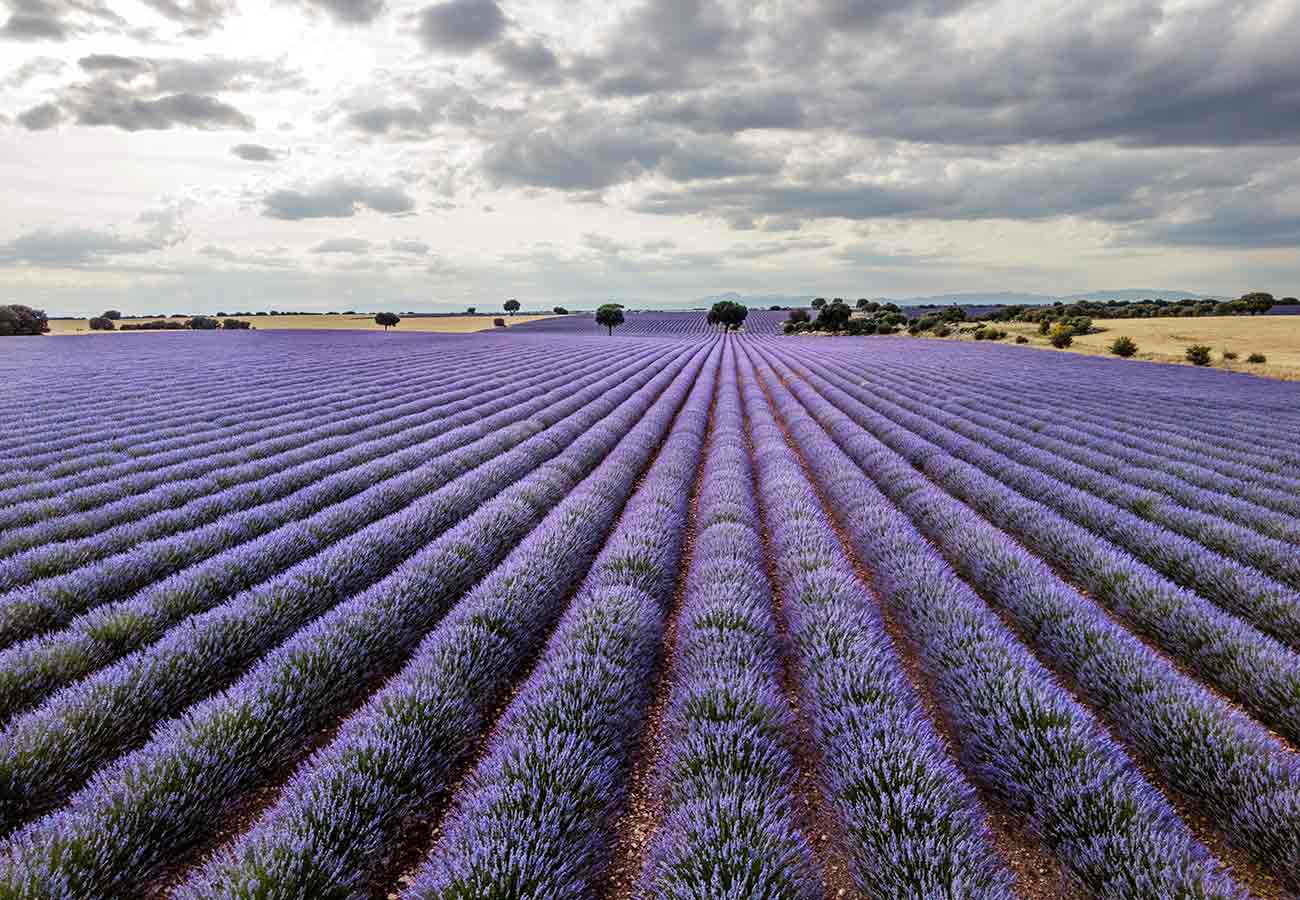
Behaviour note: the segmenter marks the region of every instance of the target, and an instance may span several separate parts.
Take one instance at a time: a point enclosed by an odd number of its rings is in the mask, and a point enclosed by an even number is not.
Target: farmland
[[[258,330],[341,330],[384,331],[383,327],[375,323],[373,314],[303,314],[288,315],[239,316],[252,323]],[[397,327],[400,331],[411,331],[445,333],[465,333],[492,329],[495,315],[439,315],[435,316],[405,316]],[[106,333],[89,330],[86,319],[55,319],[50,322],[50,335],[96,335]],[[508,327],[551,317],[521,315],[512,317],[501,314]],[[161,321],[156,317],[127,317],[120,320],[119,325],[137,325],[143,323]]]
[[[1300,410],[1295,384],[1221,372],[954,340],[777,337],[782,312],[754,312],[744,334],[710,334],[699,315],[635,315],[609,338],[586,316],[553,317],[481,335],[299,330],[87,341],[5,338],[0,363],[9,414],[0,428],[0,888],[1,898],[774,898],[1134,898],[1286,898],[1300,891]]]

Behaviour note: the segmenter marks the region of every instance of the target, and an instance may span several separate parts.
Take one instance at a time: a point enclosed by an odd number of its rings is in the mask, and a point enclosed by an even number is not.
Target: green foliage
[[[1191,345],[1186,348],[1185,355],[1186,360],[1198,366],[1205,366],[1210,364],[1211,360],[1211,347],[1203,345]]]
[[[748,315],[748,306],[732,301],[726,300],[715,302],[707,314],[707,321],[710,326],[721,325],[728,331],[739,329]]]
[[[111,321],[116,321],[122,319],[122,313],[119,311],[110,309],[101,314],[100,318],[107,319]]]
[[[792,324],[807,323],[810,319],[809,313],[803,309],[793,309],[789,311],[787,318],[787,324]]]
[[[1050,343],[1055,347],[1059,349],[1064,349],[1070,347],[1073,342],[1073,333],[1069,326],[1062,322],[1058,322],[1051,327],[1048,333]]]
[[[12,305],[0,305],[0,336],[35,336],[43,334],[49,331],[47,316],[43,310],[37,310],[24,305],[16,304]]]
[[[824,297],[817,297],[811,303],[811,307],[816,310],[820,310],[828,304]]]
[[[215,330],[221,327],[220,323],[214,318],[203,316],[196,316],[189,319],[187,325],[192,330]]]
[[[621,325],[625,322],[622,304],[611,303],[599,306],[595,317],[598,324],[607,328],[608,334],[612,335],[613,328]]]
[[[521,307],[521,306],[518,300],[513,298],[506,301],[503,308],[512,316],[516,314]]]
[[[568,315],[569,311],[565,307],[561,306],[555,306],[553,309],[553,313],[556,315]]]
[[[1249,354],[1246,361],[1252,364],[1262,364],[1267,362],[1266,356],[1262,353],[1254,352]]]
[[[1109,346],[1109,352],[1114,355],[1126,358],[1134,356],[1138,350],[1138,346],[1134,340],[1127,336],[1118,336]]]
[[[819,330],[823,330],[835,332],[843,330],[851,316],[851,309],[842,302],[836,302],[824,306],[820,309],[816,321]]]
[[[222,326],[223,330],[247,330],[251,329],[251,322],[233,318],[225,318],[222,322]]]
[[[386,332],[389,328],[399,324],[400,318],[397,314],[389,312],[382,312],[377,314],[374,318],[375,323],[384,327]]]
[[[115,330],[115,326],[114,321],[104,316],[90,318],[88,323],[90,330],[99,331],[111,331]]]

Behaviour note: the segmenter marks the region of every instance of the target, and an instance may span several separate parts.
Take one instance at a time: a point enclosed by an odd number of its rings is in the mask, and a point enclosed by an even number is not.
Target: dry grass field
[[[383,331],[382,326],[376,325],[372,315],[321,315],[260,316],[238,317],[252,322],[256,329],[266,330],[313,329]],[[467,333],[493,328],[493,315],[457,315],[429,317],[403,317],[401,322],[394,330],[402,332],[412,331],[450,333]],[[114,334],[120,332],[91,332],[86,319],[50,321],[50,335],[85,334]],[[521,315],[513,317],[503,316],[508,327],[550,317],[538,315]],[[157,320],[152,318],[123,318],[118,324],[144,322]],[[125,333],[153,334],[169,332],[142,331]]]
[[[1185,362],[1184,353],[1189,345],[1200,344],[1213,348],[1213,366],[1289,380],[1300,380],[1300,316],[1225,317],[1094,320],[1098,332],[1076,337],[1070,351],[1108,356],[1108,347],[1119,336],[1126,335],[1138,343],[1139,351],[1135,359],[1163,362]],[[1046,338],[1037,333],[1037,326],[1032,324],[1008,323],[997,327],[1004,328],[1013,335],[1022,334],[1035,346],[1051,349]],[[1245,362],[1247,356],[1255,351],[1268,357],[1266,364],[1249,364]],[[1226,350],[1240,355],[1236,361],[1224,361],[1221,354]]]

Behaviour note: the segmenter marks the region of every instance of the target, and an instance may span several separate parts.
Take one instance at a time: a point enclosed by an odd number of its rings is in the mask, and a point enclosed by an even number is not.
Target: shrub
[[[1049,340],[1052,345],[1059,349],[1064,349],[1071,346],[1073,342],[1073,338],[1071,329],[1069,325],[1063,322],[1058,322],[1051,327],[1049,334]]]
[[[88,323],[90,330],[99,331],[111,331],[115,330],[114,321],[106,316],[90,318]]]
[[[809,322],[809,316],[808,311],[801,309],[793,309],[788,313],[787,320],[788,324],[796,324]]]
[[[941,338],[951,335],[952,329],[948,326],[944,324],[941,324],[934,327],[932,331],[933,335]]]
[[[247,330],[251,328],[251,323],[246,321],[232,318],[225,318],[222,322],[222,328],[226,330]]]
[[[555,306],[553,309],[553,313],[556,315],[568,315],[569,311],[565,307],[561,306]]]
[[[1211,347],[1203,345],[1192,345],[1186,348],[1185,355],[1186,360],[1198,366],[1205,366],[1210,364],[1211,360]]]
[[[1126,358],[1134,356],[1138,350],[1138,346],[1134,340],[1127,336],[1119,336],[1109,345],[1109,351],[1114,355]]]
[[[1255,352],[1248,355],[1246,362],[1254,364],[1261,364],[1266,363],[1267,360],[1265,355],[1261,353]]]
[[[0,305],[0,336],[33,336],[40,335],[49,331],[47,316],[43,310],[37,310],[24,305]]]
[[[221,327],[219,322],[216,319],[204,316],[197,316],[189,319],[188,323],[188,327],[193,330],[215,330]]]
[[[888,335],[896,333],[899,329],[895,326],[887,323],[882,323],[877,326],[876,333],[882,335]]]
[[[1224,350],[1222,353],[1223,360],[1228,361],[1236,361],[1239,357],[1238,352]]]
[[[1023,335],[1017,335],[1015,339],[1015,344],[1025,344],[1029,343],[1029,339]]]
[[[101,318],[116,321],[122,319],[122,314],[120,311],[111,309],[104,312],[100,317]]]
[[[493,323],[494,327],[506,327],[505,319],[501,318],[494,318]]]
[[[974,336],[976,340],[1000,340],[1006,337],[1008,333],[1006,331],[993,328],[985,328],[981,327],[975,331]]]
[[[1041,335],[1048,335],[1053,323],[1051,319],[1041,319],[1038,324],[1038,333]]]
[[[398,325],[400,321],[400,317],[394,313],[388,312],[381,312],[374,317],[375,323],[384,327],[385,331],[394,326]]]
[[[843,303],[832,303],[822,307],[818,313],[816,323],[820,330],[837,331],[842,330],[851,317],[851,309]]]

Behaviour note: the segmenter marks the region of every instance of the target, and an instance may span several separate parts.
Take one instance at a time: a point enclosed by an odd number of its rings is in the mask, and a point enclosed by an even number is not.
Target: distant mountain
[[[893,302],[901,306],[944,305],[958,304],[965,306],[987,307],[1021,305],[1047,305],[1059,300],[1065,303],[1083,301],[1104,302],[1109,300],[1130,301],[1158,298],[1169,300],[1186,299],[1205,299],[1211,295],[1179,290],[1131,289],[1117,289],[1058,295],[1017,292],[963,292],[899,298],[877,297],[870,298],[880,302]],[[753,308],[762,308],[773,305],[788,306],[806,306],[815,295],[745,295],[732,291],[696,299],[688,304],[688,308],[706,308],[719,301],[730,301],[743,303]]]
[[[895,299],[892,301],[902,306],[933,305],[996,306],[1049,304],[1055,301],[1056,297],[1038,294],[1011,292],[962,292],[956,293]]]
[[[1128,289],[1121,290],[1107,290],[1067,295],[1059,298],[1065,302],[1084,301],[1104,302],[1109,300],[1132,301],[1151,299],[1177,300],[1184,299],[1207,299],[1210,295],[1178,290]]]

